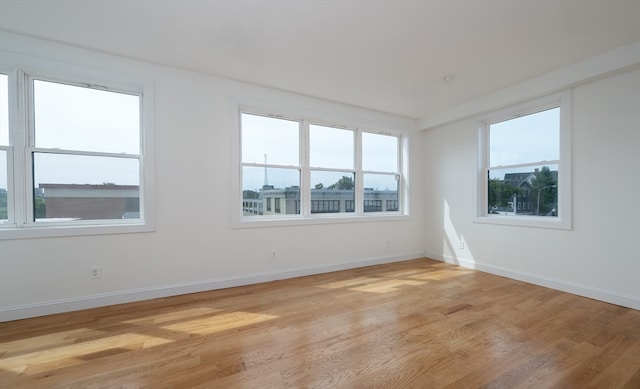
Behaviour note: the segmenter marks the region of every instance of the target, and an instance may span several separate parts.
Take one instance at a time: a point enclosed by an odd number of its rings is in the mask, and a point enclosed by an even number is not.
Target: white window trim
[[[329,115],[300,107],[293,107],[234,96],[230,98],[231,153],[233,170],[231,186],[231,228],[248,228],[349,223],[401,221],[410,219],[408,165],[408,132],[383,129],[351,122],[342,118],[333,120]],[[241,213],[242,203],[241,122],[241,112],[299,121],[305,126],[310,124],[353,130],[356,137],[355,142],[359,143],[362,132],[366,132],[397,136],[399,140],[398,163],[400,178],[399,186],[398,211],[363,213],[363,196],[362,179],[356,179],[355,196],[355,213],[311,213],[310,207],[303,207],[301,203],[310,204],[310,175],[309,156],[304,154],[300,157],[303,164],[300,185],[301,189],[300,193],[301,211],[299,215],[272,215],[256,217],[243,217]],[[300,138],[300,149],[303,154],[308,152],[308,131],[302,129]],[[361,149],[356,147],[354,172],[377,173],[361,170]],[[327,169],[338,171],[343,169]]]
[[[109,234],[147,232],[155,231],[154,125],[154,89],[152,80],[128,76],[95,68],[60,62],[13,53],[1,52],[0,71],[9,75],[9,86],[10,102],[17,95],[17,104],[9,104],[9,125],[11,144],[8,148],[8,169],[11,169],[8,176],[9,196],[9,222],[0,224],[0,240]],[[34,148],[29,146],[25,138],[30,131],[27,108],[26,81],[28,77],[78,85],[107,85],[109,90],[141,95],[141,158],[140,179],[141,219],[129,220],[103,220],[80,222],[62,222],[28,223],[26,219],[29,213],[27,207],[32,197],[29,178],[24,175],[29,165],[28,152]],[[21,164],[20,169],[14,169],[13,163]],[[13,174],[19,171],[24,174]]]
[[[571,91],[567,90],[562,92],[518,104],[489,113],[479,118],[477,122],[477,135],[478,147],[476,177],[473,196],[473,222],[490,224],[568,230],[572,230],[572,188],[571,167],[572,163],[571,150]],[[560,153],[558,167],[558,207],[559,213],[557,217],[534,216],[509,216],[488,214],[486,205],[488,192],[486,172],[488,168],[489,158],[488,129],[489,124],[541,111],[552,107],[560,107]]]

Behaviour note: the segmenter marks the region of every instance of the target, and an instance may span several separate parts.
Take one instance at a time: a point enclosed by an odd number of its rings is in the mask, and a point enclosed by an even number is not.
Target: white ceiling
[[[547,72],[640,40],[640,0],[252,0],[0,0],[0,29],[52,40],[170,66],[248,82],[415,118],[423,118]],[[449,84],[442,81],[446,75],[455,75]]]

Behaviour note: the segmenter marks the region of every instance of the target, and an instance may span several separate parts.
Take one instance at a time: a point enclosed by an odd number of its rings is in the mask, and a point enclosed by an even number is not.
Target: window
[[[571,186],[570,171],[570,143],[569,102],[570,94],[566,93],[545,98],[497,112],[480,121],[479,130],[479,152],[477,221],[481,222],[570,229],[571,212],[570,201]]]
[[[9,127],[8,112],[9,108],[8,99],[8,74],[0,74],[0,225],[8,221],[8,164],[9,142]]]
[[[398,138],[381,134],[363,133],[362,138],[362,146],[363,150],[362,155],[364,189],[364,212],[383,212],[382,205],[383,200],[398,202],[399,174],[398,149],[399,151]],[[387,209],[383,211],[391,211],[391,209]]]
[[[311,213],[333,213],[340,212],[340,200],[311,200]]]
[[[364,211],[367,212],[381,212],[382,210],[382,201],[380,200],[364,200]]]
[[[278,118],[243,113],[241,115],[242,191],[243,201],[250,199],[263,202],[267,205],[260,207],[265,210],[259,213],[243,210],[243,216],[257,216],[279,214],[299,214],[299,208],[297,204],[300,198],[300,180],[301,172],[299,147],[300,139],[300,122]],[[275,197],[284,198],[284,204],[279,206],[274,213],[271,199]]]
[[[18,69],[0,75],[0,238],[10,238],[146,231],[152,228],[150,211],[153,197],[150,178],[152,170],[152,160],[144,152],[152,140],[149,117],[150,101],[143,101],[143,92],[150,88],[143,85],[113,88],[103,85],[88,84],[67,74],[53,77],[25,73]],[[15,119],[9,120],[10,113]]]
[[[347,220],[371,214],[390,215],[402,215],[402,173],[400,168],[402,139],[400,135],[380,133],[339,125],[326,125],[301,117],[297,118],[263,114],[241,109],[239,115],[240,200],[237,204],[240,209],[238,222],[298,220],[318,222],[322,220]],[[274,198],[277,202],[273,210],[270,198]]]
[[[355,142],[354,138],[356,133],[352,130],[309,124],[309,142],[311,189],[311,213],[331,213],[348,212],[345,202],[355,201],[355,184],[356,176],[354,166],[355,152],[354,148]]]

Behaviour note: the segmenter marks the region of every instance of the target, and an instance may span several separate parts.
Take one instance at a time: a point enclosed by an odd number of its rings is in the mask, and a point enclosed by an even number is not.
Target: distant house
[[[533,172],[509,173],[505,174],[503,182],[505,186],[510,186],[518,189],[515,195],[515,201],[511,201],[511,211],[515,211],[516,214],[527,215],[537,215],[544,211],[544,216],[556,216],[557,199],[553,205],[542,206],[538,191],[534,186],[536,175],[540,171],[537,169]],[[558,171],[550,171],[552,180],[557,183],[558,175]]]

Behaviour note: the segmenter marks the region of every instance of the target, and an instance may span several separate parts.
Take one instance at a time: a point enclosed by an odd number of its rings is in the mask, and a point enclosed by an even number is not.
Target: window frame
[[[2,149],[7,149],[8,159],[8,220],[0,223],[0,240],[13,239],[148,232],[155,230],[154,156],[153,89],[153,80],[127,76],[99,69],[11,53],[3,53],[3,60],[0,64],[0,73],[8,74],[9,110],[9,145]],[[38,148],[33,141],[34,132],[33,119],[33,80],[37,80],[140,96],[140,154],[134,157],[139,161],[139,185],[140,219],[113,219],[70,221],[46,221],[34,222],[33,217],[33,192],[34,183],[32,154],[43,151],[64,154],[69,150]],[[118,153],[86,152],[80,151],[78,155],[88,155],[121,157]]]
[[[332,120],[331,115],[319,114],[312,110],[298,107],[294,108],[243,98],[232,97],[230,103],[230,117],[233,134],[231,141],[232,145],[232,161],[236,174],[232,174],[232,193],[231,222],[232,228],[245,228],[298,225],[407,220],[409,216],[408,175],[408,133],[403,131],[377,129],[373,126],[364,126],[360,124],[353,124],[343,118]],[[254,216],[242,216],[243,201],[242,174],[243,163],[241,154],[242,140],[241,115],[245,113],[300,122],[300,170],[301,168],[299,214],[286,214]],[[361,177],[368,172],[362,171],[361,138],[363,132],[397,137],[398,181],[398,211],[364,213],[364,191]],[[309,125],[323,126],[354,131],[354,169],[327,168],[311,167],[309,159]],[[343,172],[347,174],[355,173],[354,211],[318,213],[311,212],[311,171]]]
[[[571,90],[561,92],[517,104],[485,114],[477,120],[477,157],[476,184],[474,190],[473,215],[473,222],[490,224],[568,230],[572,230],[572,189],[571,166],[572,162],[571,153]],[[557,161],[541,161],[544,162],[557,163],[558,169],[557,195],[558,199],[558,215],[554,217],[531,215],[497,215],[488,213],[488,179],[490,149],[489,142],[489,125],[544,111],[555,107],[559,108],[559,156]],[[517,165],[508,165],[504,167],[513,167]]]

